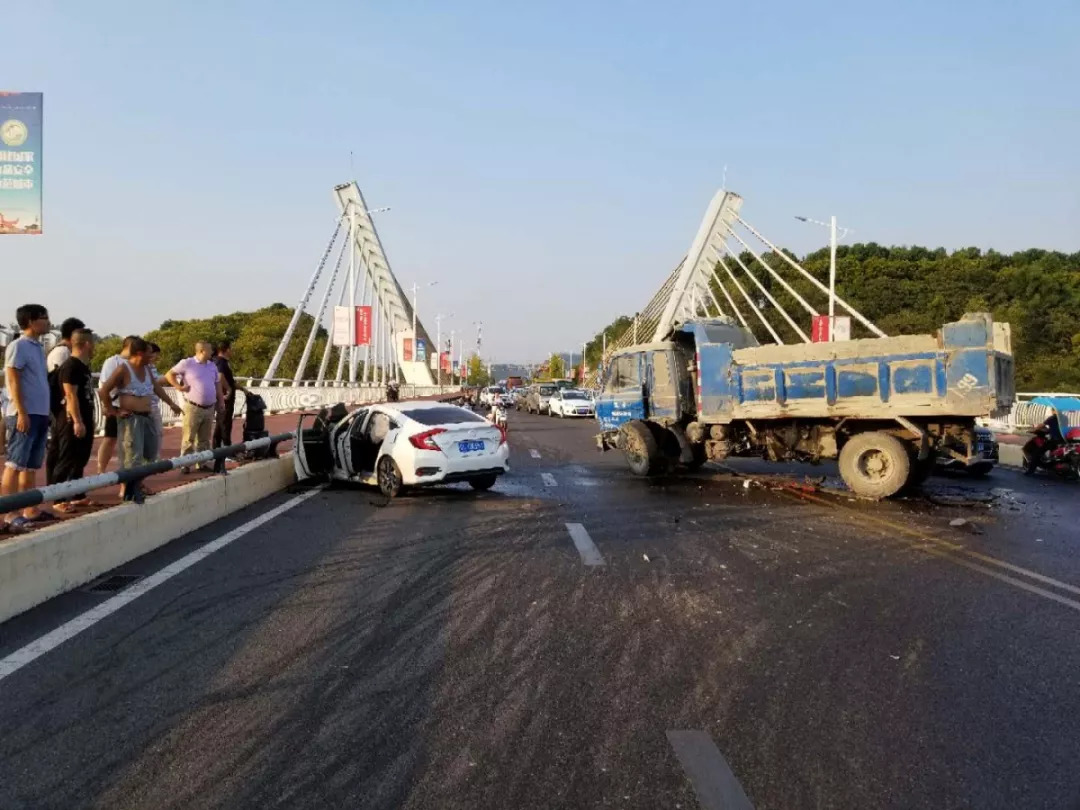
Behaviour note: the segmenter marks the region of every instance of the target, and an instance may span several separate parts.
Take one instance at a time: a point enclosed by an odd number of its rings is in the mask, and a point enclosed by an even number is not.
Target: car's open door
[[[298,418],[293,456],[295,473],[299,480],[329,476],[332,469],[332,457],[330,445],[330,431],[324,415],[305,413]]]

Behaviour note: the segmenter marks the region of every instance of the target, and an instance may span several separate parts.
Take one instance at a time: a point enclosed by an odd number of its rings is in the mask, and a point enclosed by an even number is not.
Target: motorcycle
[[[487,418],[491,422],[496,426],[504,430],[507,428],[508,418],[506,408],[499,404],[495,404],[491,408]]]
[[[400,391],[398,381],[392,381],[387,384],[386,391],[386,398],[388,402],[397,402],[400,398]]]
[[[1080,480],[1080,428],[1071,428],[1065,432],[1062,441],[1056,441],[1050,428],[1045,424],[1035,430],[1034,435],[1023,447],[1023,454],[1026,471],[1031,475],[1037,469],[1043,469],[1065,480]]]

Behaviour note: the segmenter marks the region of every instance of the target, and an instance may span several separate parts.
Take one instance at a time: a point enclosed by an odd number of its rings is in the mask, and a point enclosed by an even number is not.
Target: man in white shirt
[[[69,318],[61,323],[61,339],[48,353],[46,361],[47,372],[51,373],[58,368],[71,357],[71,340],[73,333],[77,330],[86,328],[84,322],[77,318]]]

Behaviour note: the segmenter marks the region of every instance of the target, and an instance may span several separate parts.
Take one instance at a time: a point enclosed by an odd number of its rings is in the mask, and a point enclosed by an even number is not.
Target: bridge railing
[[[250,377],[237,377],[236,382],[252,394],[256,394],[264,400],[267,413],[293,412],[318,409],[336,404],[355,405],[385,400],[385,387],[381,385],[339,382],[326,382],[317,385],[312,381],[303,381],[296,383],[290,379]],[[402,385],[399,390],[400,399],[422,398],[442,393],[451,393],[457,390],[457,386],[434,386]],[[162,402],[158,405],[163,425],[180,424],[182,417],[174,415],[167,405]],[[104,429],[104,414],[95,396],[95,420],[96,432],[101,433]],[[246,411],[246,399],[242,393],[237,395],[234,416],[243,417]],[[168,388],[176,404],[182,405],[180,393]]]

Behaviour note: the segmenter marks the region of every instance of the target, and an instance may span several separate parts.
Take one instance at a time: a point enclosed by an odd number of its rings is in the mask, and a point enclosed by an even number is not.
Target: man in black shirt
[[[231,433],[237,387],[230,362],[231,354],[231,342],[226,340],[218,344],[217,350],[214,360],[220,375],[224,383],[225,395],[223,408],[217,411],[215,428],[213,435],[212,447],[216,448],[232,444]]]
[[[63,395],[63,411],[53,422],[57,455],[53,483],[61,483],[82,478],[84,469],[91,456],[94,437],[94,402],[95,392],[89,365],[94,351],[93,335],[89,330],[79,329],[71,335],[71,356],[58,368],[59,380]],[[88,503],[83,494],[76,497],[58,500],[55,507],[60,513],[71,513],[76,506]]]

